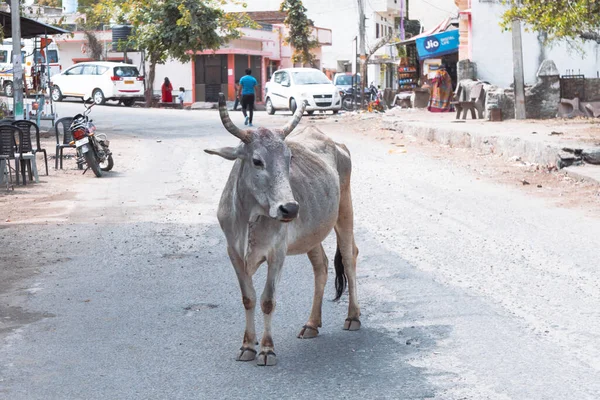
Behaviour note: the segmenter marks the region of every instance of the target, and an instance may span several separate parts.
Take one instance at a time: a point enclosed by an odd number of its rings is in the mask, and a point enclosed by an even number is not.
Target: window
[[[105,73],[109,68],[109,67],[99,65],[97,68],[96,75],[101,75]]]
[[[121,77],[138,77],[139,73],[137,67],[131,66],[120,66],[114,68],[114,76]]]
[[[65,75],[81,75],[84,67],[83,65],[79,65],[70,69],[65,72]]]
[[[376,38],[379,38],[380,36],[380,24],[378,23],[376,23]]]
[[[288,74],[284,72],[283,74],[282,72],[282,80],[281,84],[289,86],[290,84],[290,78]]]
[[[85,65],[81,73],[83,75],[96,75],[96,65]]]
[[[331,83],[330,82],[326,75],[320,71],[316,70],[314,71],[305,71],[293,72],[294,80],[296,84],[300,85],[323,84]]]
[[[1,51],[0,52],[0,63],[9,63],[8,58],[8,51],[4,50],[3,50]]]
[[[44,52],[48,57],[48,63],[58,63],[58,51],[56,50],[49,50],[45,49]],[[34,56],[36,63],[42,64],[46,63],[46,59],[45,58],[40,52],[36,50]]]

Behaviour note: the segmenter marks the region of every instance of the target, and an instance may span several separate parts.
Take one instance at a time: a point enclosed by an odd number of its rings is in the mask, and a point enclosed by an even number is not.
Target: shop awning
[[[27,38],[31,38],[42,35],[49,35],[69,33],[69,31],[64,29],[36,21],[25,17],[20,17],[21,31],[21,38],[25,39]],[[0,11],[0,22],[2,25],[5,39],[12,37],[12,28],[11,13]]]
[[[420,34],[400,42],[394,43],[394,45],[404,45],[408,44],[415,43],[417,39],[425,38],[438,33],[447,31],[449,29],[454,29],[453,22],[453,18],[446,18],[437,25],[431,29],[427,30]]]
[[[458,52],[459,46],[459,29],[454,29],[423,37],[421,37],[416,40],[416,46],[418,54],[420,60],[431,58],[438,58],[444,55]]]

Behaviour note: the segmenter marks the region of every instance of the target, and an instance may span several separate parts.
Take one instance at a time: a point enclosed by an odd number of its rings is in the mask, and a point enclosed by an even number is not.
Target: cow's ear
[[[237,159],[239,155],[238,148],[236,147],[222,147],[224,148],[214,149],[205,149],[204,151],[209,154],[213,155],[217,155],[226,159],[232,161]]]

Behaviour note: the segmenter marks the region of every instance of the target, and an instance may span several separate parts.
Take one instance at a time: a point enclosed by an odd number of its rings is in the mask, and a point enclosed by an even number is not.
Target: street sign
[[[448,54],[457,52],[459,47],[459,30],[452,30],[417,39],[416,43],[419,59],[436,58]]]

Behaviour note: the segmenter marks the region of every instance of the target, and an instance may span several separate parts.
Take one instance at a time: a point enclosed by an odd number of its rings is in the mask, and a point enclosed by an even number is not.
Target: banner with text
[[[453,53],[458,51],[459,45],[459,30],[453,30],[449,31],[443,32],[415,40],[418,53],[420,59],[434,58]]]

